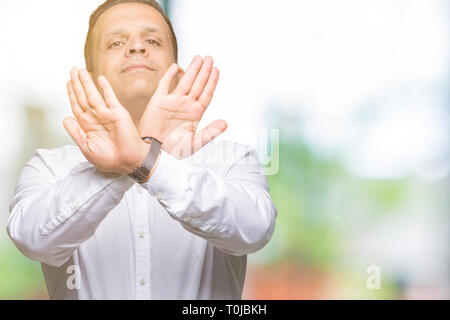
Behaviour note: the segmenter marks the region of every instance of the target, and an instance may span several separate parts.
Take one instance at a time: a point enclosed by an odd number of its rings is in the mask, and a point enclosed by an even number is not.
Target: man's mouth
[[[154,71],[150,67],[144,64],[131,64],[122,70],[122,73],[128,73],[141,72],[145,72]]]

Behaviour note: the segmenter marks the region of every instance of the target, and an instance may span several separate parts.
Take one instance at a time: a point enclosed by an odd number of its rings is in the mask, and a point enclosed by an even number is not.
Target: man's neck
[[[139,123],[142,116],[148,104],[149,100],[148,98],[144,98],[140,99],[134,99],[129,101],[123,100],[125,101],[121,101],[122,105],[126,108],[130,115],[136,127],[139,128]]]

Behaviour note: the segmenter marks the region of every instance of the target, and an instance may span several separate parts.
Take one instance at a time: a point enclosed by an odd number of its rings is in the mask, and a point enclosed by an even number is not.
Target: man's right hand
[[[89,74],[85,69],[78,71],[75,67],[71,72],[71,81],[66,85],[73,113],[76,118],[70,117],[64,119],[63,124],[68,133],[76,143],[87,160],[104,172],[113,172],[123,174],[130,174],[143,163],[149,151],[149,145],[143,141],[128,112],[119,102],[106,78],[102,76],[98,78],[98,83],[103,92],[104,98],[100,95]]]

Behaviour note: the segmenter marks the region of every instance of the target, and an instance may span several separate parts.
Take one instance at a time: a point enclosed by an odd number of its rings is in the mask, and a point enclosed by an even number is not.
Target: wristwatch
[[[129,177],[139,183],[144,183],[146,180],[158,157],[161,148],[162,142],[153,137],[144,137],[142,138],[146,143],[150,143],[150,150],[143,164],[139,167],[132,172],[134,173],[129,174]]]

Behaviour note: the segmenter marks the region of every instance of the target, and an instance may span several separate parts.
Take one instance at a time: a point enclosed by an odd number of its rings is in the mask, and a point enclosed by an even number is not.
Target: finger
[[[179,71],[177,74],[178,81],[181,81],[181,79],[185,74],[185,72],[180,66]]]
[[[82,129],[77,121],[72,117],[68,117],[63,120],[63,124],[66,130],[74,141],[79,147],[82,151],[86,150],[86,146],[87,140],[85,132]]]
[[[228,127],[227,121],[223,120],[216,120],[201,130],[196,134],[195,133],[194,142],[194,152],[196,152],[208,143],[224,132]]]
[[[112,108],[116,108],[121,107],[121,104],[117,98],[115,94],[113,89],[110,84],[104,76],[100,76],[98,79],[98,83],[103,92],[103,95],[105,99],[106,105],[107,107]]]
[[[199,56],[198,55],[194,57],[194,58],[180,82],[174,92],[174,93],[178,94],[187,95],[190,91],[197,76],[201,68],[203,63],[203,59]]]
[[[160,80],[156,92],[155,90],[155,94],[166,95],[170,92],[169,91],[170,85],[174,76],[178,74],[179,68],[178,64],[173,63],[169,68],[168,68],[163,76]]]
[[[71,78],[72,84],[77,101],[80,106],[84,111],[88,111],[90,109],[84,89],[80,81],[79,77],[79,73],[77,68],[73,68],[71,71]]]
[[[105,102],[104,101],[97,89],[91,77],[86,69],[81,69],[79,72],[79,76],[81,83],[83,87],[90,107],[95,109],[106,108]]]
[[[205,110],[210,104],[217,86],[220,74],[220,72],[215,66],[211,72],[211,73],[207,83],[201,95],[198,100],[198,102],[202,105]]]
[[[204,61],[202,67],[195,81],[189,94],[194,100],[197,100],[203,91],[206,85],[212,71],[214,61],[212,57],[208,56],[204,58]]]
[[[69,99],[71,106],[72,111],[74,115],[77,119],[80,117],[83,112],[82,108],[79,105],[75,95],[71,81],[68,81],[67,86],[67,90]]]
[[[168,93],[170,94],[174,92],[175,88],[177,87],[185,73],[185,72],[180,66],[179,69],[175,76],[175,78],[173,78],[171,83],[169,89]]]

